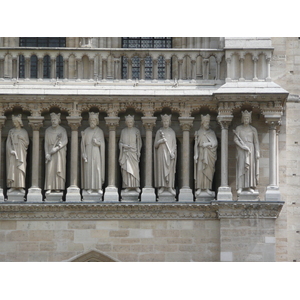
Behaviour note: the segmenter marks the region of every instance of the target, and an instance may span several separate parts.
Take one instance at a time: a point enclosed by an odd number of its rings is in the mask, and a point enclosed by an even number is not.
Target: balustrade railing
[[[162,80],[167,81],[172,79],[181,80],[199,81],[208,80],[225,80],[226,74],[226,66],[224,50],[216,49],[174,49],[176,48],[162,49],[92,48],[36,48],[22,47],[16,48],[0,47],[0,80],[5,80],[20,79],[29,80],[36,79],[40,80],[61,78],[67,80],[88,80],[92,81],[123,80],[127,81],[134,80],[148,80],[152,81]]]

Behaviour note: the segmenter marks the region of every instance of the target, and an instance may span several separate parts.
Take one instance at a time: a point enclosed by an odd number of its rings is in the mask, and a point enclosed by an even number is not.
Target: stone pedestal
[[[200,194],[195,194],[195,201],[198,202],[202,202],[211,201],[215,200],[215,193],[214,191],[210,192],[213,194],[210,194],[205,191],[201,191]]]
[[[169,192],[168,191],[164,191],[164,192],[158,195],[158,202],[175,202],[176,200],[175,196],[173,195]]]
[[[265,197],[265,201],[281,201],[281,196],[280,191],[278,186],[268,186],[266,192]]]
[[[259,194],[257,190],[253,191],[255,192],[243,191],[238,195],[238,200],[247,201],[258,201],[259,199]]]
[[[146,187],[142,189],[141,200],[141,202],[156,202],[156,197],[155,190],[154,188],[150,188]]]
[[[127,192],[124,191],[126,190],[122,190],[121,193],[121,201],[124,202],[138,202],[139,200],[139,194],[141,193],[136,192],[138,191],[132,190],[131,190]]]
[[[219,187],[218,189],[217,200],[224,201],[229,201],[233,200],[232,197],[231,187],[226,186],[224,187]]]
[[[41,189],[37,187],[32,187],[28,189],[27,198],[27,202],[31,202],[35,203],[39,202],[40,204],[43,200],[43,197],[41,191]]]
[[[8,191],[7,196],[7,201],[10,202],[24,202],[25,198],[25,191],[21,192],[19,191],[15,191],[10,193]]]
[[[48,202],[48,201],[51,202],[62,202],[63,192],[53,192],[48,194],[46,193],[45,197],[46,195],[45,201]]]
[[[183,188],[185,187],[181,188],[179,193],[178,200],[180,202],[193,202],[194,200],[194,196],[191,189],[189,187],[185,188]]]
[[[85,202],[101,202],[103,197],[103,191],[100,192],[102,193],[94,192],[89,193],[85,190],[82,190],[82,201]]]
[[[76,186],[71,186],[67,188],[66,201],[67,202],[80,202],[81,200],[80,189]]]
[[[116,187],[112,186],[108,186],[105,190],[104,197],[104,201],[107,202],[119,202],[119,198],[118,189]]]

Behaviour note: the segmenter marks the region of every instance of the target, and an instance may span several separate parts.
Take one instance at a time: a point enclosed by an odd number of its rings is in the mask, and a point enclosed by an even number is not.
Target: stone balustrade
[[[153,80],[151,81],[162,80],[167,81],[173,79],[180,80],[201,81],[205,80],[224,81],[226,76],[225,52],[221,49],[150,49],[104,48],[60,48],[22,47],[16,48],[0,47],[0,80],[7,80],[16,79],[20,80],[49,79],[82,80],[98,81],[117,80]]]

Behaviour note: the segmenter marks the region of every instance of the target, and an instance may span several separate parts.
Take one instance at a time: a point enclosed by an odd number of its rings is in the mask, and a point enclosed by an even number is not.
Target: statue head
[[[161,115],[162,122],[164,127],[169,127],[171,123],[171,115],[170,115],[164,114],[166,115]]]
[[[61,114],[59,113],[57,114],[53,112],[51,114],[50,112],[51,122],[53,127],[59,126],[57,125],[61,123]]]
[[[94,127],[99,124],[99,113],[91,112],[89,112],[89,122],[91,124],[89,125],[94,124]]]
[[[125,121],[127,125],[129,128],[133,127],[134,123],[134,116],[128,115],[129,116],[125,116]]]
[[[21,128],[22,126],[23,128],[22,115],[20,114],[18,115],[12,115],[12,120],[15,126],[16,122],[18,122]]]
[[[206,129],[210,128],[209,127],[210,119],[210,115],[208,114],[206,115],[201,115],[201,126],[202,124],[205,128]]]
[[[249,121],[245,123],[249,124],[252,122],[252,112],[253,111],[249,112],[246,110],[244,111],[242,111],[242,117],[241,122],[244,123],[246,122],[244,121],[247,120]]]

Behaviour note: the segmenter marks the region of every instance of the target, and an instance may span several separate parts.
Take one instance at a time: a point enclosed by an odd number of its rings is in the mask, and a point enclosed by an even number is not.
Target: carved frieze
[[[0,220],[83,220],[120,219],[165,219],[184,220],[235,218],[277,218],[283,206],[283,202],[252,202],[248,203],[228,202],[220,202],[214,201],[207,204],[185,204],[158,203],[152,204],[140,204],[142,203],[126,204],[122,203],[108,204],[101,203],[97,204],[45,204],[41,205],[37,204],[4,204],[0,205]]]

